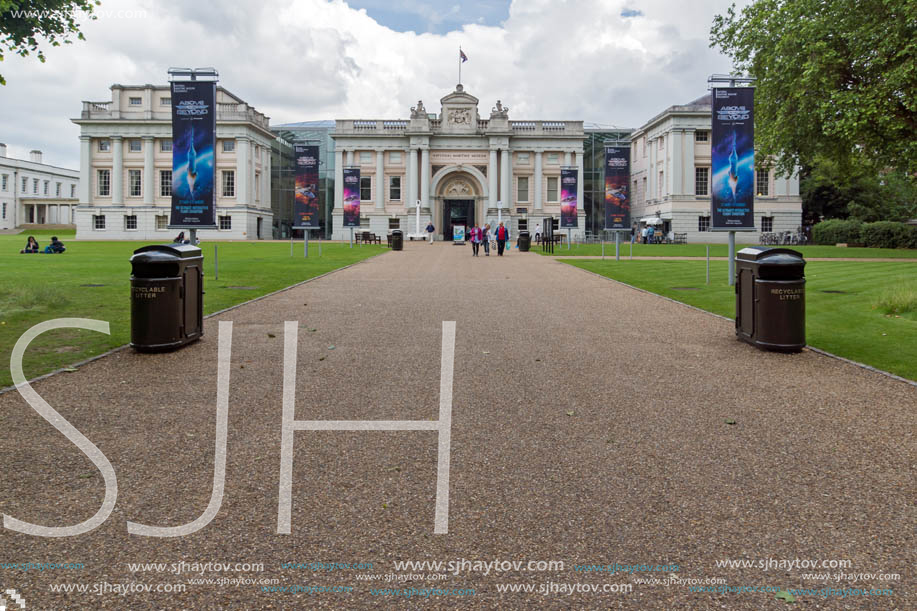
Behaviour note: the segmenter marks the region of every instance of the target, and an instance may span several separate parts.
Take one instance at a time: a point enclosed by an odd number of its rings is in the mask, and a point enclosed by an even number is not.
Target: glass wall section
[[[279,239],[289,238],[293,219],[293,208],[295,167],[293,157],[293,144],[303,144],[319,147],[319,217],[321,228],[320,237],[313,230],[311,237],[330,238],[332,230],[332,211],[334,203],[334,142],[331,137],[335,122],[330,121],[312,121],[273,126],[272,131],[285,143],[277,148],[284,148],[285,153],[274,155],[272,150],[272,207],[275,215],[275,237]],[[295,231],[295,237],[302,237],[302,231]],[[276,191],[273,187],[275,183],[279,185]]]
[[[600,236],[604,227],[604,183],[605,179],[604,166],[604,150],[606,146],[630,146],[630,139],[633,129],[623,129],[592,127],[585,127],[585,137],[583,145],[583,190],[585,218],[585,230],[588,235]]]

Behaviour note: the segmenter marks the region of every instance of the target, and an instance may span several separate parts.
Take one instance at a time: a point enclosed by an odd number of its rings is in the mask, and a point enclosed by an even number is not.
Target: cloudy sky
[[[0,68],[8,84],[0,89],[0,141],[8,144],[10,157],[27,158],[29,149],[43,149],[45,163],[79,168],[79,130],[69,119],[79,116],[82,100],[110,101],[110,84],[166,84],[169,66],[218,68],[222,85],[271,117],[272,124],[334,118],[407,118],[410,107],[421,98],[429,112],[439,112],[439,99],[454,89],[458,79],[458,47],[470,58],[461,68],[465,90],[481,99],[479,111],[485,117],[499,98],[510,110],[510,119],[586,120],[606,125],[636,127],[671,104],[687,102],[705,93],[708,74],[729,72],[730,61],[707,46],[713,16],[724,12],[733,0],[475,0],[468,2],[424,0],[193,0],[102,0],[96,21],[82,20],[86,40],[57,48],[44,46],[47,62],[7,55]]]

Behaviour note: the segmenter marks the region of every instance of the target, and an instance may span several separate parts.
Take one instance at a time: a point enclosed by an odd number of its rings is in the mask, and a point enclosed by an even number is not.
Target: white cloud
[[[274,124],[324,118],[404,118],[419,98],[432,113],[439,110],[439,99],[453,89],[458,79],[458,46],[470,57],[461,70],[466,90],[481,99],[480,112],[485,117],[498,98],[510,108],[511,119],[580,119],[635,128],[670,104],[684,103],[704,93],[708,74],[729,71],[729,61],[708,48],[708,31],[714,15],[725,11],[731,0],[698,0],[688,3],[665,0],[568,0],[514,0],[501,27],[470,24],[444,35],[397,32],[378,24],[367,12],[354,10],[341,0],[265,0],[227,3],[209,0],[188,3],[175,0],[112,0],[101,7],[102,17],[83,26],[87,40],[58,48],[46,48],[47,63],[8,55],[0,67],[9,84],[0,88],[0,140],[10,145],[10,156],[25,157],[31,148],[43,149],[45,162],[78,168],[78,128],[68,120],[79,115],[82,100],[108,100],[110,84],[165,83],[168,66],[214,66],[221,72],[221,84],[271,117]],[[642,16],[623,17],[624,9],[640,9]],[[456,4],[443,11],[456,13]],[[129,10],[134,18],[122,18]]]

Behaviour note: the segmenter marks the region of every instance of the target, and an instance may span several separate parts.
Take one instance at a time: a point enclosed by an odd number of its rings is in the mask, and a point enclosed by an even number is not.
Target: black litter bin
[[[530,250],[531,240],[531,236],[529,231],[520,231],[518,241],[518,247],[519,251],[523,252],[527,252]]]
[[[392,250],[396,250],[400,251],[403,250],[403,232],[400,230],[392,230]]]
[[[750,247],[738,252],[736,256],[736,315],[735,324],[737,337],[761,349],[786,352],[800,351],[805,345],[805,285],[804,268],[806,263],[801,254],[794,250],[782,248]]]
[[[136,250],[130,260],[132,268],[131,283],[131,345],[135,350],[143,352],[168,351],[199,339],[203,333],[202,298],[202,254],[199,247],[182,244],[146,246]]]

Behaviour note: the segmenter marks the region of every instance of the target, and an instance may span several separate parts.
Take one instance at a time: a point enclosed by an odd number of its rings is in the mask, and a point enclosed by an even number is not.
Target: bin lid
[[[754,246],[745,248],[736,253],[736,260],[741,261],[755,262],[762,265],[789,266],[804,266],[806,263],[800,252],[791,249],[783,248],[774,248],[759,246]]]
[[[144,246],[134,251],[134,255],[130,259],[131,262],[137,261],[150,262],[161,262],[174,261],[180,259],[185,259],[202,258],[202,252],[200,248],[189,244],[179,244],[161,244]]]
[[[392,235],[399,234],[399,235],[403,233],[402,230],[398,229],[396,229],[392,231]]]

